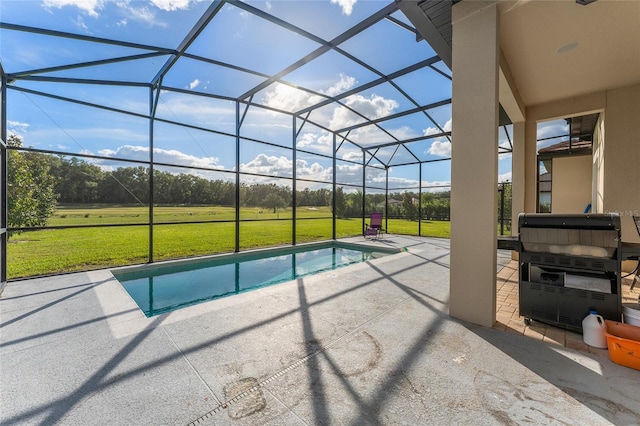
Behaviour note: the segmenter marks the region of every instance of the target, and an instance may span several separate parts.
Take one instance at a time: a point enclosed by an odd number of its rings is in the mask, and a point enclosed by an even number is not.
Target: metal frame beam
[[[160,69],[151,82],[155,87],[161,80],[186,50],[196,39],[201,32],[205,29],[208,24],[219,11],[225,3],[223,0],[214,0],[191,30],[180,44],[176,50]]]

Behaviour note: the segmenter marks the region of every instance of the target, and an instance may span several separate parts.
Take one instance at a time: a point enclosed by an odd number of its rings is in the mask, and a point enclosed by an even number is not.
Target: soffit
[[[640,83],[640,1],[600,0],[585,6],[578,4],[573,0],[546,1],[532,0],[501,0],[500,5],[500,43],[518,90],[525,105],[529,106]],[[558,49],[577,43],[574,49],[558,54]]]
[[[579,4],[574,0],[498,0],[500,13],[500,44],[512,79],[524,105],[529,106],[613,88],[623,87],[640,83],[640,1],[614,0],[598,0],[586,5]],[[400,8],[448,65],[451,66],[451,8],[458,0],[423,0],[419,2],[396,0]],[[575,48],[569,48],[575,42]]]

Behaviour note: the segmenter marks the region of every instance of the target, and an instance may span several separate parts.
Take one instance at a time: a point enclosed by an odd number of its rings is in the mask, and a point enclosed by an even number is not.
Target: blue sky
[[[236,66],[236,70],[184,57],[175,64],[162,81],[165,87],[236,98],[320,47],[320,43],[278,26],[234,5],[226,3],[186,52]],[[5,23],[24,25],[88,36],[126,41],[146,46],[175,49],[210,5],[209,1],[177,0],[130,1],[126,0],[3,0],[0,4],[0,19]],[[435,55],[425,41],[417,42],[415,35],[393,22],[383,21],[339,45],[343,53],[329,51],[281,78],[290,85],[274,82],[255,94],[252,101],[263,106],[291,112],[302,110],[327,96],[335,96],[379,78],[369,66],[387,75]],[[25,146],[49,150],[114,157],[114,161],[92,160],[106,169],[121,166],[117,159],[149,160],[149,120],[21,92],[8,90],[8,131],[22,136]],[[79,79],[150,82],[169,58],[165,55],[105,65],[59,70],[46,68],[149,53],[145,48],[118,46],[4,29],[0,31],[0,59],[7,73],[41,70],[35,75]],[[375,0],[247,1],[250,6],[288,22],[327,42],[389,3]],[[157,121],[154,141],[156,161],[212,169],[195,173],[214,178],[225,176],[214,170],[235,170],[235,138]],[[292,116],[253,106],[246,111],[240,136],[263,140],[275,145],[242,142],[240,171],[286,177],[292,177],[291,141],[293,130]],[[367,118],[375,119],[416,108],[401,92],[409,93],[421,106],[452,97],[450,80],[431,68],[424,68],[394,80],[400,90],[385,82],[343,99],[344,104]],[[160,118],[231,134],[235,131],[235,102],[167,91],[161,93],[156,116]],[[150,94],[147,88],[17,80],[15,86],[146,115],[150,108]],[[364,126],[351,131],[348,138],[364,147],[399,139],[413,138],[451,130],[451,105],[445,105],[428,111],[432,121],[423,114],[412,114],[374,126]],[[307,119],[334,131],[366,121],[341,105],[331,104],[312,112]],[[297,146],[313,153],[331,155],[333,141],[331,133],[306,121],[297,135]],[[318,155],[298,153],[297,160],[298,177],[331,182],[332,162]],[[450,142],[444,137],[408,144],[421,160],[437,160],[450,156]],[[423,186],[447,184],[450,180],[450,161],[440,161],[422,165]],[[417,187],[419,165],[391,167],[389,178],[390,188]],[[355,164],[338,161],[339,182],[346,183],[361,181],[362,169]],[[346,141],[338,152],[338,159],[362,161],[361,150]],[[539,137],[567,132],[562,120],[542,126]],[[510,178],[511,156],[501,154],[499,164],[501,180]],[[384,187],[384,173],[373,170],[367,174],[368,185]],[[414,160],[403,148],[395,154],[395,164]],[[390,147],[376,153],[385,162],[393,152]],[[445,65],[437,62],[434,67],[450,74]],[[399,11],[393,18],[409,24]],[[257,73],[241,72],[237,67],[251,69]],[[500,144],[508,144],[503,131]],[[305,87],[315,92],[309,93],[295,87]]]

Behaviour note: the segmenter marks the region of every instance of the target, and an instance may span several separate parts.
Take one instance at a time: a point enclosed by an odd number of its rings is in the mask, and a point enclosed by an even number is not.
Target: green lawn
[[[56,212],[48,221],[48,226],[111,224],[144,224],[149,222],[149,207],[107,207],[83,208],[62,206],[58,208]],[[235,208],[219,206],[160,206],[153,209],[154,223],[196,222],[203,221],[235,221]],[[280,219],[292,218],[292,209],[275,212],[257,207],[242,207],[240,211],[240,219],[245,220]],[[298,218],[321,217],[331,217],[331,212],[328,207],[318,208],[310,208],[304,207],[297,210]]]
[[[141,226],[115,226],[96,228],[51,229],[18,234],[11,237],[7,249],[8,279],[148,262],[150,239],[148,223],[149,212],[147,207],[129,207],[97,206],[90,208],[67,206],[59,208],[49,222],[50,226],[109,224],[114,225],[138,224]],[[235,251],[235,222],[224,222],[235,220],[235,210],[231,207],[205,206],[154,207],[154,223],[153,232],[154,260],[172,259],[219,253]],[[255,208],[241,208],[240,216],[240,250],[255,248],[292,244],[292,209],[276,212]],[[296,213],[296,242],[300,243],[332,239],[331,211],[328,207],[318,208],[300,207]],[[362,219],[338,219],[336,223],[337,238],[362,235]],[[449,221],[422,221],[422,235],[449,238],[450,232]],[[418,222],[390,218],[387,233],[418,235]],[[174,222],[207,222],[199,223],[173,224]]]

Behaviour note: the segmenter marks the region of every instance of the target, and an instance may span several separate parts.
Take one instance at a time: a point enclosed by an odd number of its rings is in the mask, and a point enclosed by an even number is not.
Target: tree
[[[507,231],[511,231],[512,200],[512,184],[509,182],[503,182],[499,184],[498,192],[498,223],[503,224]],[[504,206],[504,210],[500,209]],[[504,200],[504,203],[501,201]]]
[[[55,211],[57,195],[54,190],[55,182],[54,176],[50,174],[50,161],[47,155],[37,153],[25,152],[15,149],[7,149],[8,163],[7,171],[8,175],[7,214],[9,228],[30,227],[40,227],[45,225],[48,219]],[[8,146],[14,148],[22,147],[22,139],[14,134],[8,137]]]
[[[362,191],[357,190],[356,192],[350,193],[346,195],[346,208],[345,217],[362,217],[362,205],[363,195]]]
[[[346,204],[346,200],[343,188],[337,186],[335,194],[335,204],[333,207],[333,211],[334,215],[340,218],[345,217],[347,208]]]
[[[273,209],[273,212],[276,213],[278,209],[286,208],[287,204],[286,201],[279,195],[275,193],[270,193],[262,200],[261,206],[267,209]]]
[[[100,199],[110,203],[127,204],[133,203],[144,204],[149,202],[149,177],[147,168],[140,166],[135,167],[121,167],[107,174],[100,184],[98,191],[100,195]]]
[[[422,218],[430,220],[449,220],[450,216],[450,191],[445,191],[434,193],[428,192],[422,194]]]
[[[99,202],[99,198],[98,189],[106,174],[97,166],[75,157],[66,160],[63,156],[53,157],[49,157],[51,166],[50,172],[56,179],[55,193],[59,194],[58,203],[92,203]]]
[[[405,218],[411,220],[416,220],[418,215],[418,211],[417,207],[414,203],[414,194],[411,192],[406,192],[403,194],[402,205],[402,212]]]

